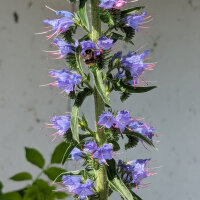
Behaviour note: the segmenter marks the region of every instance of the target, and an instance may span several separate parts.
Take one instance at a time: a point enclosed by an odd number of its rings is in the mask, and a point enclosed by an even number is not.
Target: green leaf
[[[28,161],[34,165],[35,165],[42,169],[44,167],[45,163],[45,161],[41,153],[37,150],[33,148],[31,148],[25,147],[26,157],[27,161]]]
[[[84,100],[87,96],[91,95],[93,91],[92,90],[88,88],[84,88],[84,90],[79,92],[76,98],[74,105],[72,109],[71,118],[71,129],[74,140],[78,142],[79,144],[79,138],[78,123],[79,111],[80,107],[82,104]]]
[[[45,170],[44,171],[44,172],[48,177],[50,180],[54,181],[58,176],[64,172],[65,172],[67,171],[63,169],[58,167],[50,167]],[[61,181],[61,179],[58,180]]]
[[[89,23],[87,13],[86,7],[88,6],[86,4],[87,0],[81,0],[79,4],[79,10],[78,12],[81,22],[87,30],[89,32],[90,32]]]
[[[121,12],[121,17],[124,17],[135,13],[140,10],[144,8],[144,6],[139,6],[141,7],[135,7],[126,9],[122,11]]]
[[[32,180],[32,175],[30,173],[26,172],[20,172],[22,173],[18,173],[11,177],[10,178],[11,180],[18,181]]]
[[[125,150],[135,147],[138,143],[139,139],[138,141],[138,138],[132,135],[133,136],[129,135],[125,135],[128,137],[128,141],[125,145]]]
[[[136,195],[132,195],[132,193],[130,191],[123,182],[120,178],[116,177],[111,180],[109,180],[109,185],[112,190],[118,193],[126,200],[141,200],[141,198]]]
[[[65,142],[63,142],[59,144],[55,149],[51,157],[51,164],[60,164],[62,162],[63,158],[64,155],[67,148],[68,148],[69,144]]]
[[[102,98],[105,104],[108,104],[106,105],[110,106],[110,99],[107,97],[105,88],[102,77],[102,70],[96,69],[94,71],[93,69],[93,74],[96,87],[98,92]]]
[[[57,200],[58,199],[66,199],[69,195],[67,193],[61,192],[55,192],[54,194]]]
[[[70,153],[71,153],[72,149],[77,145],[73,143],[68,143],[67,142],[68,146],[63,156],[62,163],[63,166],[64,164],[68,158]]]
[[[3,185],[3,184],[0,180],[0,195],[2,193]]]
[[[142,140],[147,144],[152,147],[156,150],[158,150],[152,142],[151,140],[139,133],[130,131],[126,129],[125,128],[124,134],[131,136],[135,136],[137,138]]]
[[[0,199],[3,200],[22,200],[22,198],[18,192],[10,192],[6,193],[0,196]]]

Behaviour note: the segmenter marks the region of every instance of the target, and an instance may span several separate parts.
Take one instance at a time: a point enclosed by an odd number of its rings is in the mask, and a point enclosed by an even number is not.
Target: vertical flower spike
[[[111,128],[112,127],[115,122],[116,124],[116,121],[112,114],[109,112],[105,112],[99,116],[98,126],[99,125],[107,128]]]
[[[79,149],[75,147],[71,152],[70,154],[73,160],[77,160],[81,159],[83,155],[81,151]]]
[[[92,190],[93,184],[92,180],[88,179],[87,180],[85,184],[79,184],[74,191],[74,194],[78,195],[81,200],[88,199],[87,197],[93,195],[94,193]]]
[[[48,39],[52,38],[54,36],[58,36],[58,35],[66,32],[74,23],[74,18],[73,14],[67,11],[57,11],[57,12],[55,11],[57,15],[61,15],[65,16],[58,19],[49,20],[47,19],[42,21],[46,24],[49,25],[47,28],[52,28],[44,32],[38,34],[48,33],[47,32],[55,31],[54,33],[46,37]]]
[[[50,52],[50,54],[60,56],[54,59],[60,59],[69,54],[73,54],[75,53],[75,49],[77,46],[75,45],[66,43],[63,39],[60,39],[60,40],[56,38],[55,37],[52,44],[56,46],[59,50],[53,51],[47,51],[45,52]]]
[[[92,156],[93,158],[97,158],[99,163],[102,164],[104,163],[107,164],[106,159],[110,160],[111,158],[112,160],[112,153],[113,147],[109,144],[104,144],[104,145],[96,150],[96,151]]]
[[[54,70],[50,71],[50,76],[56,79],[56,81],[52,83],[48,84],[51,86],[61,88],[63,89],[63,92],[66,92],[68,96],[72,90],[73,92],[75,85],[76,87],[79,83],[80,85],[81,79],[83,77],[76,72],[72,70],[67,69],[64,69],[60,70]]]
[[[122,20],[122,21],[126,23],[126,25],[131,27],[137,31],[139,31],[139,28],[150,28],[142,25],[145,24],[149,22],[150,20],[151,22],[151,16],[147,16],[147,12],[144,12],[142,15],[134,14],[128,16]]]
[[[75,176],[68,175],[64,175],[63,177],[62,175],[62,181],[66,188],[70,193],[74,191],[76,188],[77,187],[81,184],[81,179]]]
[[[123,110],[119,112],[118,112],[115,119],[116,119],[116,123],[115,127],[120,129],[121,133],[125,130],[126,126],[130,123],[131,119],[129,111]]]
[[[47,128],[52,128],[58,130],[56,133],[52,134],[53,138],[54,136],[53,141],[57,138],[57,136],[63,137],[62,136],[70,129],[71,115],[69,114],[62,116],[55,116],[51,119],[51,123],[53,124],[46,124],[48,125]]]
[[[106,50],[110,49],[113,45],[113,39],[107,38],[106,36],[102,36],[101,39],[100,37],[97,44],[100,49]]]
[[[93,154],[97,149],[97,144],[93,141],[88,141],[84,146],[84,152]]]
[[[152,139],[155,134],[153,133],[155,130],[155,129],[147,124],[140,121],[134,120],[130,122],[128,126],[129,128],[135,132],[139,133],[148,138],[152,141]]]

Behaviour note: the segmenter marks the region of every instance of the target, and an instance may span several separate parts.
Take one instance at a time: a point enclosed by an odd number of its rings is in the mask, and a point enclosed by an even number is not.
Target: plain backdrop
[[[148,151],[140,144],[134,149],[127,152],[122,151],[117,157],[129,160],[140,158],[151,158],[155,161],[151,167],[162,167],[154,170],[158,174],[145,180],[145,183],[150,183],[147,188],[138,190],[138,194],[144,199],[159,200],[195,200],[200,198],[199,181],[200,172],[199,167],[200,160],[199,153],[200,149],[199,145],[200,135],[198,126],[200,122],[200,95],[199,91],[200,77],[200,68],[199,64],[200,52],[200,0],[141,0],[134,5],[146,5],[146,10],[153,16],[154,20],[149,25],[153,27],[137,34],[133,41],[136,46],[128,46],[123,43],[115,46],[115,50],[124,50],[124,54],[130,50],[135,50],[144,45],[150,50],[150,56],[153,62],[158,62],[155,70],[144,74],[145,80],[150,81],[150,85],[156,84],[158,88],[148,93],[132,95],[124,104],[121,103],[117,94],[112,94],[112,103],[115,110],[126,109],[130,110],[133,117],[142,118],[156,128],[156,133],[161,136],[155,139],[161,141],[157,146],[160,151]],[[61,115],[71,110],[70,104],[65,95],[58,95],[60,89],[38,86],[53,81],[48,75],[49,69],[60,69],[66,66],[64,60],[57,61],[49,59],[49,56],[41,50],[53,50],[49,41],[45,41],[45,36],[35,36],[33,33],[43,31],[43,19],[55,17],[54,13],[45,8],[45,4],[57,10],[71,10],[70,6],[63,0],[0,0],[0,135],[0,179],[4,184],[4,191],[21,188],[25,183],[15,183],[7,179],[19,171],[31,171],[35,176],[40,171],[26,162],[24,154],[24,146],[37,148],[43,153],[48,164],[51,152],[58,142],[52,143],[49,136],[53,131],[41,128],[54,114]],[[82,109],[90,123],[93,127],[94,119],[92,98],[88,98]],[[116,200],[121,199],[117,195]],[[127,7],[132,6],[128,3]]]

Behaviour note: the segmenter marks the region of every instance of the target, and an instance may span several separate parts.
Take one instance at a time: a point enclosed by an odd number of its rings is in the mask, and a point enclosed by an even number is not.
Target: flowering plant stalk
[[[156,63],[147,63],[149,51],[137,52],[140,50],[134,50],[123,56],[121,51],[113,54],[112,49],[117,43],[122,42],[133,44],[132,40],[136,32],[140,32],[142,29],[149,28],[145,25],[152,19],[146,12],[142,12],[143,7],[136,7],[125,9],[126,4],[131,3],[126,0],[83,0],[79,1],[79,8],[77,12],[71,13],[67,11],[57,11],[47,6],[47,7],[61,17],[51,20],[43,20],[47,26],[48,30],[42,33],[54,32],[47,37],[47,40],[53,38],[53,44],[59,49],[54,51],[47,51],[58,59],[66,58],[69,69],[53,70],[50,71],[50,76],[56,80],[47,85],[57,87],[62,89],[61,93],[66,93],[68,97],[74,100],[71,114],[67,114],[53,117],[47,127],[58,130],[53,135],[53,141],[58,137],[62,137],[68,148],[63,149],[58,147],[59,157],[63,156],[62,163],[63,165],[68,159],[84,161],[84,169],[62,173],[59,177],[62,177],[63,190],[67,191],[77,199],[94,199],[107,200],[113,192],[118,192],[123,199],[132,200],[137,200],[141,199],[132,189],[145,186],[142,182],[144,178],[154,174],[148,166],[152,159],[138,159],[131,161],[115,160],[116,151],[120,151],[119,139],[127,137],[128,141],[125,145],[125,149],[132,148],[136,146],[139,142],[146,145],[156,148],[153,143],[155,129],[148,124],[136,118],[131,117],[130,112],[126,110],[118,111],[112,111],[109,95],[112,91],[120,92],[120,98],[122,102],[131,96],[132,93],[140,93],[147,92],[157,87],[154,86],[146,86],[146,83],[141,76],[147,70],[152,70]],[[93,95],[94,100],[96,121],[96,129],[92,130],[88,125],[85,115],[80,116],[79,110],[86,97]],[[84,33],[80,39],[75,39],[74,34],[81,28]],[[91,23],[89,23],[86,5],[90,3],[91,19]],[[108,27],[104,30],[100,27],[103,22]],[[73,3],[77,0],[69,0]]]

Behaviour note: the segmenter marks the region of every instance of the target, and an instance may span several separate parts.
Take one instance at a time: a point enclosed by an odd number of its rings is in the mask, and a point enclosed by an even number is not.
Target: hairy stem
[[[101,165],[99,169],[98,169],[96,173],[97,179],[97,190],[100,196],[99,200],[107,200],[108,198],[108,181],[107,174],[106,170],[105,165]],[[98,1],[96,0],[90,0],[91,4],[91,9],[92,29],[92,41],[95,42],[97,41],[100,36],[101,32],[101,23],[99,14],[98,5],[97,6]],[[102,113],[104,110],[104,103],[101,97],[96,88],[95,86],[94,88],[94,100],[95,106],[96,124],[98,121],[99,117]],[[96,129],[96,139],[98,143],[99,146],[102,146],[106,141],[106,139],[104,133],[101,131],[99,126],[97,124]]]

